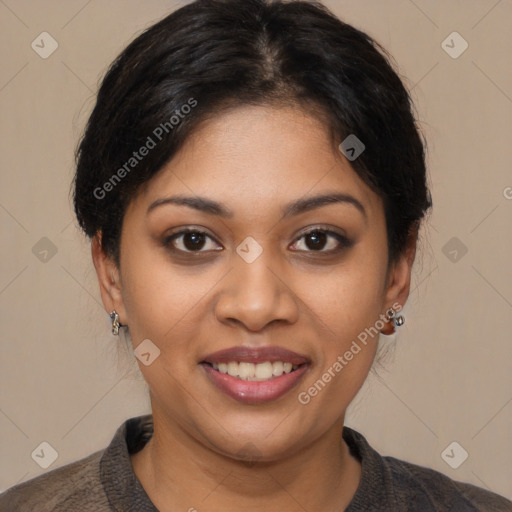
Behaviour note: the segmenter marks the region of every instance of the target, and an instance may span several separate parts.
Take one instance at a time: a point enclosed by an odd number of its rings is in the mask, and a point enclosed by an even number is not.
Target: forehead
[[[296,107],[242,106],[225,112],[204,122],[188,138],[182,147],[168,164],[146,184],[137,202],[142,206],[174,193],[210,197],[229,206],[235,212],[249,209],[255,211],[278,203],[283,204],[302,197],[330,191],[351,194],[363,203],[369,214],[379,214],[382,207],[381,199],[361,180],[348,161],[333,143],[327,127],[318,119]]]

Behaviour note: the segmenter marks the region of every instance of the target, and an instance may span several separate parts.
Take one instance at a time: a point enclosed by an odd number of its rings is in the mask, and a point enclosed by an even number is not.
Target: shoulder
[[[8,489],[0,495],[0,510],[7,512],[63,512],[75,509],[84,512],[99,512],[105,510],[110,510],[107,499],[102,486],[100,476],[100,460],[105,450],[100,450],[82,459],[55,469],[22,483],[16,485]]]
[[[362,465],[362,474],[360,484],[346,512],[358,512],[369,510],[386,512],[512,512],[512,501],[491,491],[466,483],[452,479],[438,471],[389,456],[382,456],[371,446],[363,435],[352,429],[344,427],[343,436],[354,456],[359,459]]]
[[[458,511],[512,512],[512,502],[495,493],[471,484],[451,479],[442,473],[435,470],[387,456],[383,458],[391,474],[396,498],[399,503],[408,504],[422,502],[425,508],[421,506],[416,510],[431,510],[451,512]]]

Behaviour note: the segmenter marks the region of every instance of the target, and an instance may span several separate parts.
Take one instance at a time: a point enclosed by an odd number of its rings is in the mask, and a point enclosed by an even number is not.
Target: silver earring
[[[395,318],[394,319],[395,326],[398,327],[402,326],[405,322],[405,317],[402,315],[400,315]]]
[[[392,308],[391,308],[386,312],[386,316],[387,316],[389,320],[393,320],[395,327],[398,327],[402,326],[405,322],[405,317],[402,315],[396,316],[396,311]]]
[[[112,321],[112,334],[115,335],[119,335],[119,329],[120,325],[119,321],[119,317],[118,313],[114,310],[110,313],[110,317]]]

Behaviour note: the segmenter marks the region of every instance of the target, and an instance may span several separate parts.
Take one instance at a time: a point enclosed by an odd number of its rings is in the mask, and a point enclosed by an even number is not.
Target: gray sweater
[[[0,495],[0,512],[158,512],[134,473],[129,455],[140,450],[151,437],[153,432],[152,414],[127,419],[118,429],[108,447],[84,458],[12,487]],[[494,493],[472,485],[453,480],[439,472],[391,457],[379,455],[359,432],[344,426],[343,436],[351,451],[362,462],[362,477],[356,493],[345,512],[428,512],[432,511],[455,512],[485,511],[490,512],[512,512],[512,502]],[[196,508],[201,509],[197,503]]]

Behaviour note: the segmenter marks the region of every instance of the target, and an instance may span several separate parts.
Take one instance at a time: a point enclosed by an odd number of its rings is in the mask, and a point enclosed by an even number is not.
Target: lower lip
[[[208,364],[201,364],[210,380],[219,389],[237,401],[249,404],[255,404],[268,402],[279,398],[287,393],[293,388],[308,369],[308,365],[304,364],[292,372],[279,376],[267,381],[245,381],[220,372],[216,370]]]

